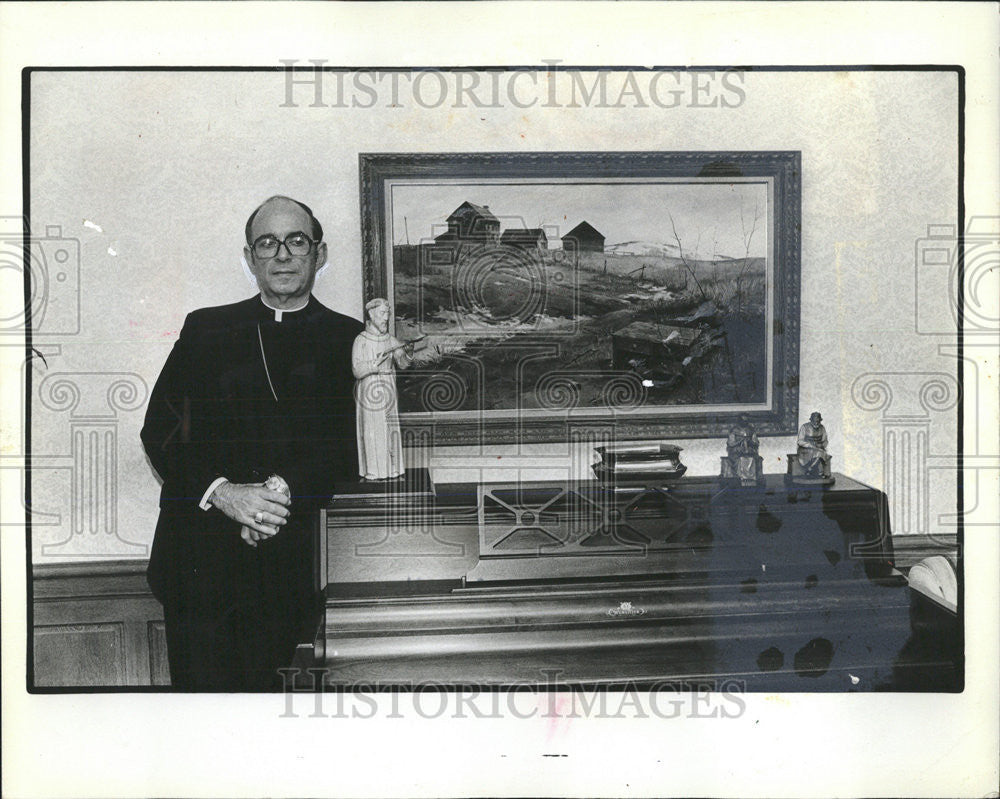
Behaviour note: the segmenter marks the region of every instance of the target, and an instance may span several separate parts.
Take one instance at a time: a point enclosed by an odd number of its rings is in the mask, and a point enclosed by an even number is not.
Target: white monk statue
[[[357,438],[359,457],[359,475],[366,480],[396,479],[404,474],[404,468],[397,405],[397,392],[395,382],[395,367],[407,368],[412,361],[414,344],[402,342],[388,332],[391,307],[386,299],[376,298],[366,303],[366,327],[355,339],[352,352],[353,373],[356,379],[355,396],[357,407]]]

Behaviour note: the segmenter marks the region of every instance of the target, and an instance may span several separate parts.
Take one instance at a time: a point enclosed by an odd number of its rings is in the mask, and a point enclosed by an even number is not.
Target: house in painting
[[[500,243],[509,246],[524,250],[547,250],[548,246],[547,237],[544,230],[540,228],[530,229],[520,229],[515,228],[505,230],[500,237]]]
[[[500,221],[490,211],[488,206],[482,206],[466,201],[453,211],[447,219],[448,230],[434,238],[434,243],[443,245],[493,243],[499,241],[500,231]]]

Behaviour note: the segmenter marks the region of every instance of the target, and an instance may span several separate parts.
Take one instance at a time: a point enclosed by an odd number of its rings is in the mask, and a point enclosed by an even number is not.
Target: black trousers
[[[290,524],[277,535],[251,548],[235,534],[206,528],[202,517],[195,517],[189,526],[195,533],[166,536],[154,543],[155,569],[151,557],[150,584],[164,606],[167,647],[172,687],[180,691],[279,691],[284,688],[279,670],[291,665],[299,641],[310,639],[309,623],[316,620],[316,596],[312,572],[313,535],[306,524]]]
[[[220,614],[201,611],[196,612],[169,605],[164,607],[166,635],[171,684],[175,690],[194,692],[253,692],[282,691],[285,687],[280,670],[291,665],[302,628],[301,621],[292,614],[275,613],[276,609],[245,604],[232,606]]]

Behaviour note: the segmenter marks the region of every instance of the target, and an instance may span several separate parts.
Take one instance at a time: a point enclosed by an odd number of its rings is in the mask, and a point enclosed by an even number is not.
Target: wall
[[[32,400],[34,562],[145,556],[153,534],[158,486],[137,438],[146,397],[188,311],[237,300],[253,293],[240,265],[243,226],[249,210],[270,193],[290,194],[312,205],[340,254],[315,287],[318,299],[336,310],[361,317],[358,153],[400,151],[669,150],[802,150],[803,169],[800,417],[818,408],[830,433],[835,468],[890,493],[896,532],[925,534],[954,529],[938,517],[955,509],[955,359],[947,349],[954,325],[944,291],[928,293],[914,262],[929,224],[957,224],[957,79],[954,73],[838,72],[744,74],[736,107],[625,107],[533,108],[420,107],[405,93],[401,107],[391,107],[385,86],[373,108],[310,108],[311,88],[296,88],[296,107],[286,107],[283,73],[166,73],[65,72],[33,74],[31,114],[31,219],[36,236],[46,229],[80,251],[78,292],[73,271],[50,288],[70,321],[79,296],[78,324],[39,330]],[[436,449],[429,456],[435,480],[510,478],[516,472],[564,476],[572,455],[559,444],[477,451],[473,448]],[[716,472],[721,440],[680,441],[691,474]],[[782,436],[762,442],[768,471],[780,471],[794,439]],[[557,73],[554,86],[564,90],[571,76]]]

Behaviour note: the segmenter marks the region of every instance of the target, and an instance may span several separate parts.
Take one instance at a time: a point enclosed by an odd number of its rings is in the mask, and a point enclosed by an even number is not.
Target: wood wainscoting
[[[146,561],[126,560],[44,565],[33,568],[34,624],[32,634],[34,674],[28,685],[37,689],[166,686],[170,685],[162,608],[151,593],[146,581]]]

